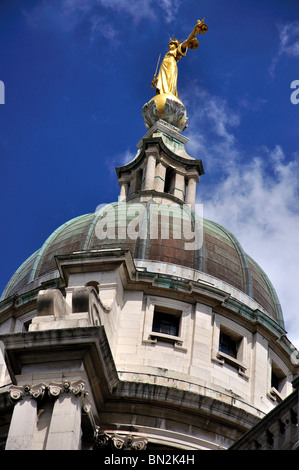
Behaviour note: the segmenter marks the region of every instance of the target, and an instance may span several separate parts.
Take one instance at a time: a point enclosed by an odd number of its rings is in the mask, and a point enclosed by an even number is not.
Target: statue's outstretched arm
[[[181,46],[184,50],[185,49],[191,45],[193,41],[197,34],[201,34],[207,31],[208,27],[207,26],[204,22],[205,19],[203,18],[202,20],[198,20],[197,23],[193,29],[193,30],[186,40],[182,42]]]

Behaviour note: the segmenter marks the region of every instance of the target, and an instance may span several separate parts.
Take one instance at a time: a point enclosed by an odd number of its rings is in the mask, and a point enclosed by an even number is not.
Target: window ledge
[[[148,339],[143,339],[142,342],[145,343],[156,344],[157,342],[157,338],[153,339],[151,339],[150,335]]]
[[[225,362],[226,362],[234,366],[238,369],[238,373],[242,376],[246,378],[248,378],[248,376],[246,373],[247,368],[244,364],[233,357],[227,354],[222,352],[223,351],[218,351],[217,356],[217,361],[223,364]]]
[[[150,334],[150,337],[153,338],[159,338],[174,342],[179,341],[183,342],[182,341],[182,338],[179,337],[174,335],[162,333],[152,331]]]
[[[162,340],[172,343],[174,348],[182,351],[187,351],[187,348],[184,347],[182,338],[177,336],[171,335],[166,334],[152,331],[149,336],[148,340],[143,340],[143,342],[156,344],[159,339]]]
[[[277,401],[279,403],[283,401],[283,397],[281,395],[275,387],[271,387],[270,391],[267,394],[268,397],[274,401]]]

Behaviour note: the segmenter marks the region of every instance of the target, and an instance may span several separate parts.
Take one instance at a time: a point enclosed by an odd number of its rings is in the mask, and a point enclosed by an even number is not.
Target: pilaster
[[[165,183],[166,167],[162,162],[158,162],[157,167],[156,165],[155,180],[155,188],[154,186],[155,191],[159,192],[163,192],[164,190]]]
[[[125,200],[128,195],[128,191],[129,187],[128,183],[122,182],[120,187],[120,191],[119,202],[121,202]]]
[[[190,205],[192,210],[193,209],[194,209],[195,204],[196,192],[196,186],[198,178],[194,177],[196,176],[192,176],[188,178],[187,193],[186,200],[186,204]]]
[[[37,422],[37,402],[29,396],[23,398],[23,400],[16,403],[10,425],[6,446],[6,450],[33,450],[34,434]]]
[[[49,394],[57,398],[54,405],[46,446],[46,450],[78,450],[80,447],[81,423],[81,409],[83,404],[82,399],[86,393],[84,390],[84,381],[79,381],[74,384],[66,383],[62,385],[56,384],[49,385]]]
[[[175,186],[173,191],[173,195],[179,199],[183,201],[184,201],[185,197],[185,176],[177,171],[175,175]]]
[[[85,389],[84,381],[80,380],[74,382],[52,383],[47,385],[43,383],[20,386],[12,386],[10,389],[10,398],[15,404],[7,441],[6,446],[6,450],[31,450],[35,449],[35,440],[43,449],[50,450],[77,450],[80,448],[81,426],[81,413],[82,407],[87,414],[92,410],[88,398],[88,394]],[[38,427],[38,402],[44,403],[54,400],[54,404],[52,414],[49,421],[47,433],[41,433],[44,442],[41,442]]]
[[[141,189],[148,190],[153,190],[154,188],[155,171],[156,165],[156,154],[150,150],[147,152],[146,150],[147,158],[146,171],[144,183],[144,187]]]

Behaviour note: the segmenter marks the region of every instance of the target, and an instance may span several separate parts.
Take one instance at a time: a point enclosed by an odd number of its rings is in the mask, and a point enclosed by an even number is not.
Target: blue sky
[[[299,151],[298,147],[299,105],[291,103],[291,83],[299,78],[299,6],[297,1],[283,0],[156,0],[0,0],[0,80],[5,84],[5,104],[0,104],[1,212],[1,261],[0,288],[1,292],[13,273],[26,258],[40,247],[48,236],[60,225],[76,216],[94,211],[98,205],[117,200],[119,190],[114,168],[134,157],[136,145],[146,132],[141,113],[142,107],[153,95],[150,85],[159,55],[166,52],[169,37],[186,38],[198,19],[205,17],[209,28],[207,33],[199,37],[200,48],[189,52],[179,63],[178,93],[187,108],[190,123],[185,133],[190,140],[187,146],[190,155],[203,160],[205,171],[198,188],[197,201],[204,204],[204,216],[224,225],[235,234],[247,252],[264,268],[277,290],[283,309],[289,338],[295,343],[299,340],[298,284],[299,182]]]

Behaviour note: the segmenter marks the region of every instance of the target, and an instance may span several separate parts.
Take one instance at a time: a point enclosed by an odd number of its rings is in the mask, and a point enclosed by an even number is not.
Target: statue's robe
[[[166,53],[162,62],[157,79],[156,90],[158,94],[162,94],[162,93],[175,95],[177,98],[177,82],[178,70],[177,63],[181,58],[181,57],[186,55],[187,48],[182,48],[180,44],[176,49],[175,49]]]

